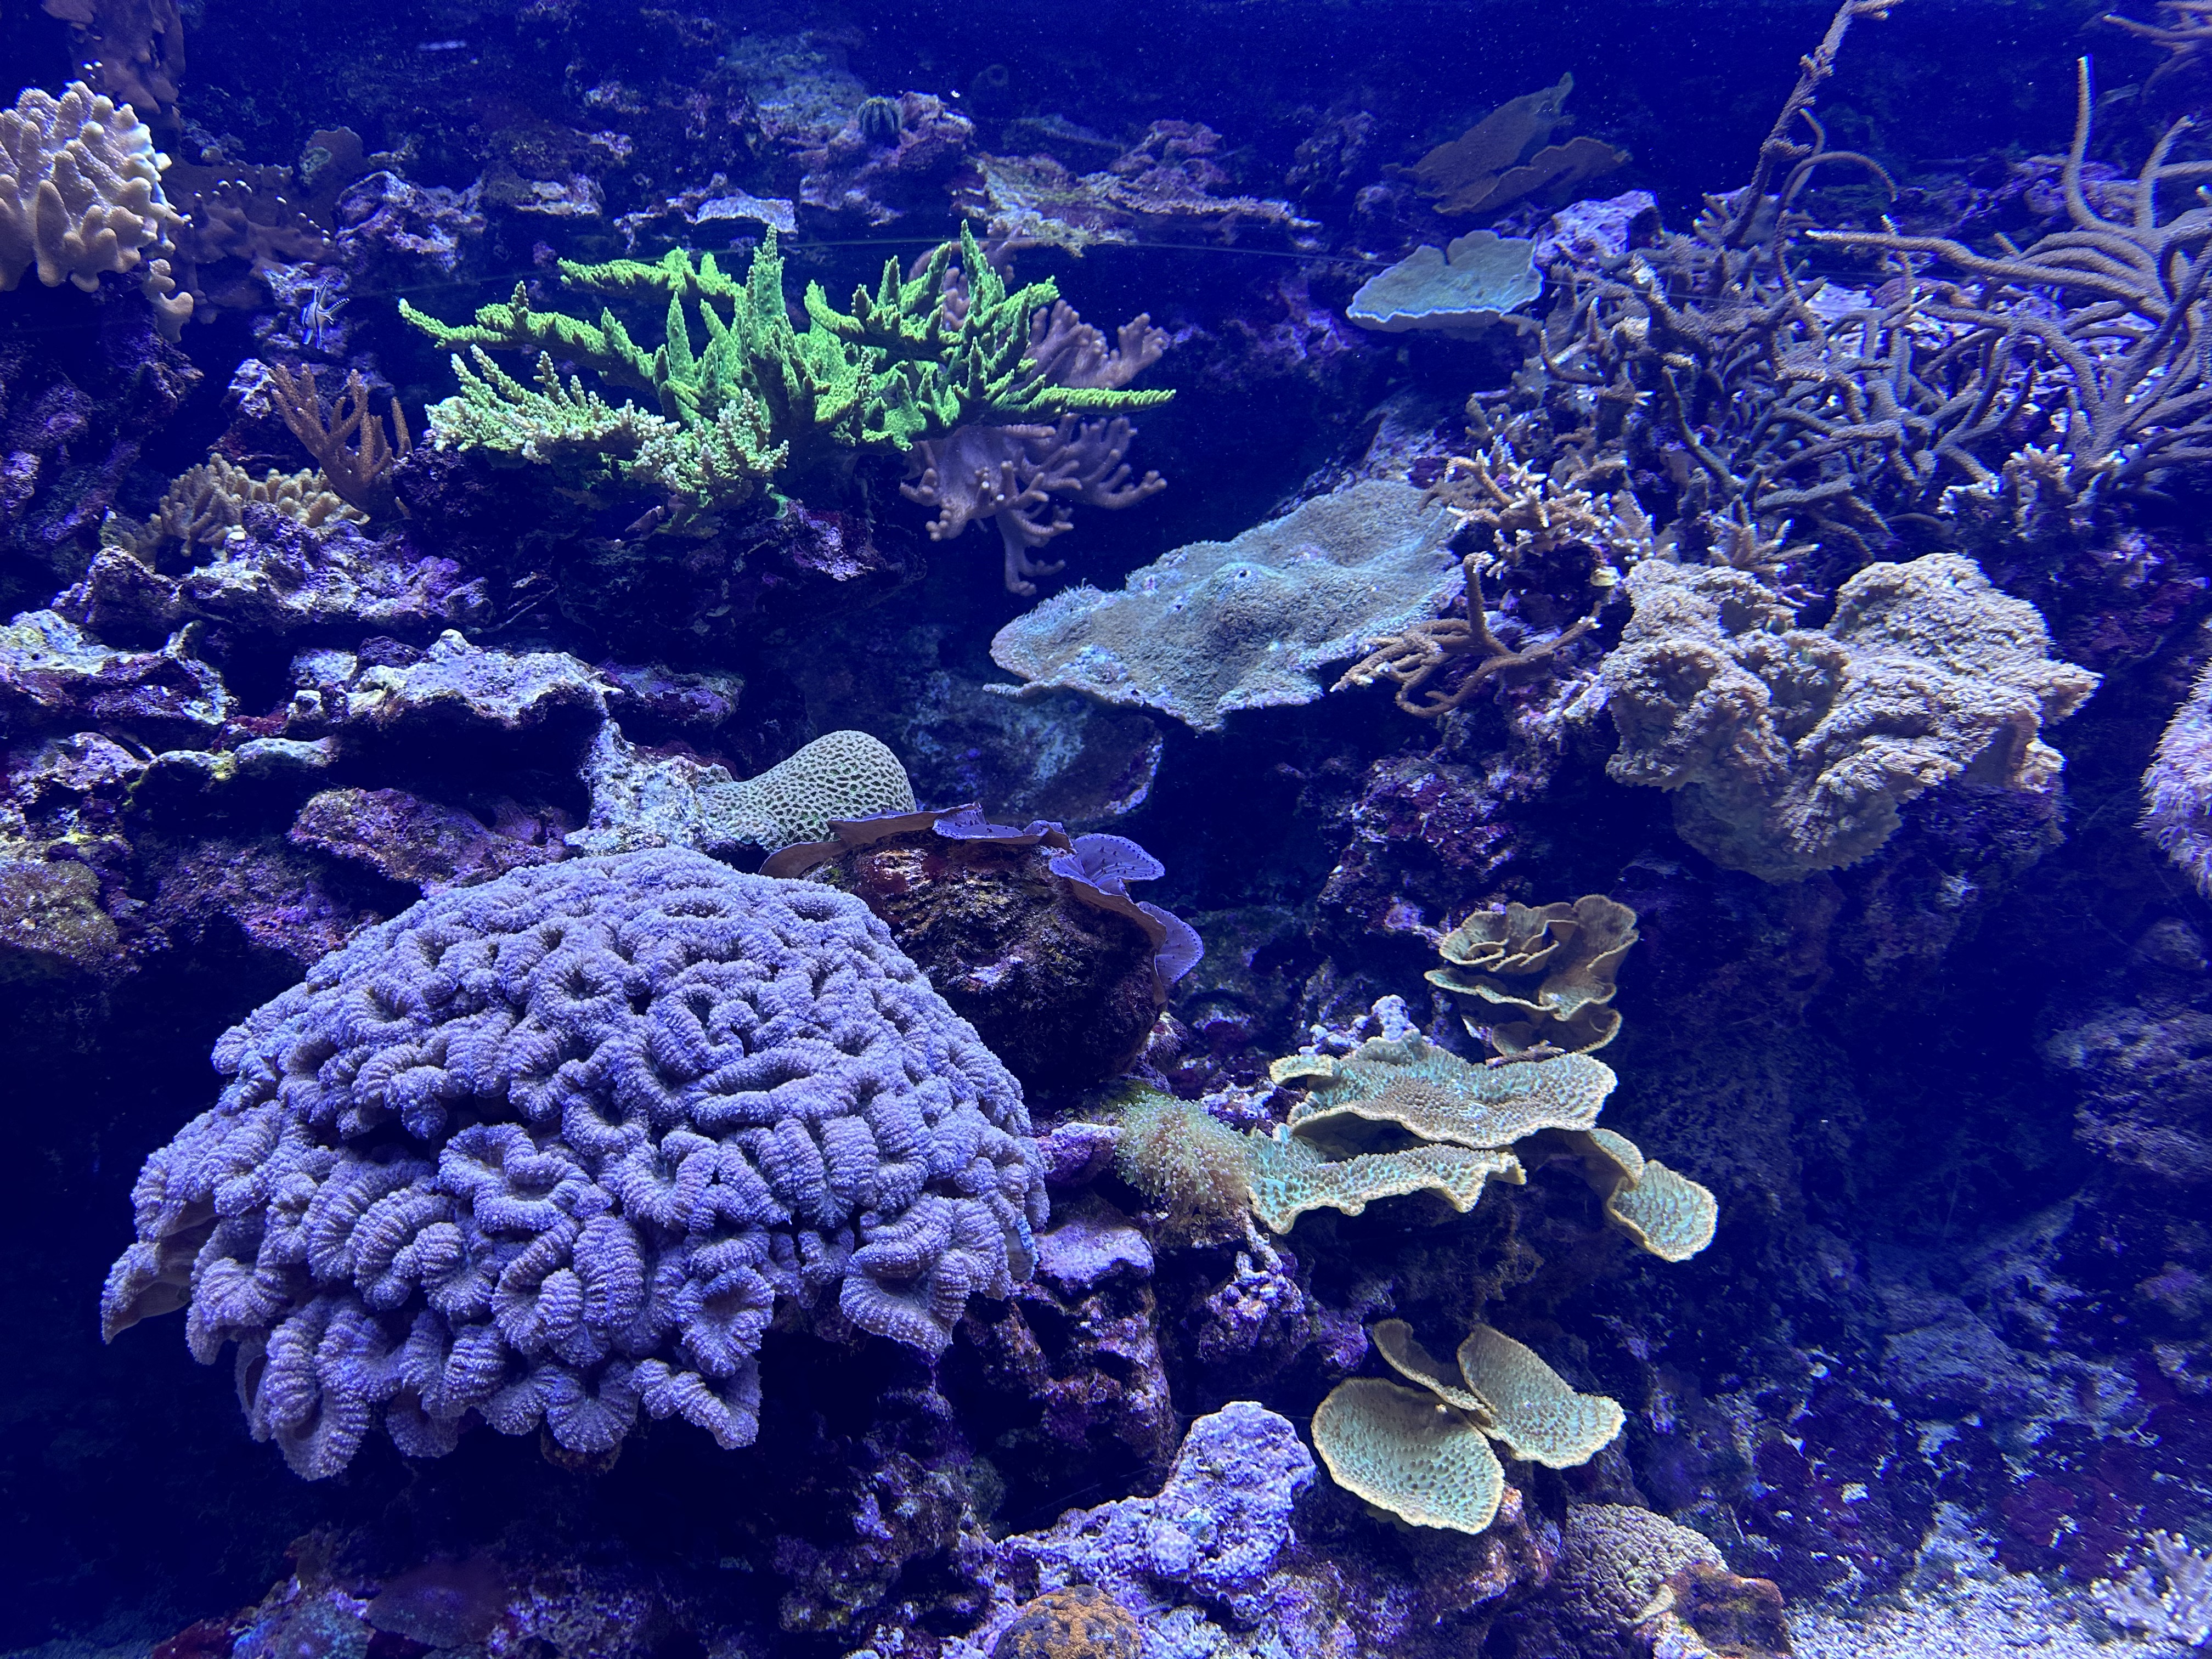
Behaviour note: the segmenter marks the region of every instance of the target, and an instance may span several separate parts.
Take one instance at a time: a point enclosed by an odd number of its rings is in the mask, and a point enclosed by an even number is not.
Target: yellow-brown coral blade
[[[1316,1447],[1338,1485],[1412,1524],[1480,1534],[1491,1525],[1505,1490],[1504,1471],[1480,1431],[1468,1417],[1428,1395],[1378,1379],[1353,1379],[1340,1384],[1316,1409],[1310,1428]]]
[[[1304,1211],[1331,1206],[1352,1216],[1362,1213],[1369,1201],[1426,1190],[1437,1192],[1460,1212],[1473,1208],[1489,1178],[1520,1184],[1526,1179],[1518,1160],[1509,1152],[1441,1146],[1423,1146],[1397,1152],[1364,1154],[1329,1163],[1310,1144],[1290,1135],[1279,1139],[1255,1134],[1251,1140],[1252,1205],[1255,1215],[1275,1233],[1287,1233]]]
[[[1304,1132],[1352,1118],[1396,1124],[1425,1139],[1471,1147],[1502,1147],[1542,1129],[1581,1130],[1591,1127],[1617,1080],[1610,1067],[1585,1055],[1573,1054],[1516,1065],[1491,1066],[1472,1065],[1433,1048],[1418,1064],[1402,1067],[1364,1062],[1358,1055],[1340,1066],[1336,1077],[1317,1085],[1290,1115],[1291,1127]]]
[[[1369,1329],[1377,1353],[1399,1374],[1428,1389],[1448,1403],[1486,1422],[1490,1411],[1483,1401],[1466,1389],[1459,1375],[1428,1351],[1413,1334],[1411,1325],[1401,1319],[1382,1321]]]
[[[1656,1160],[1646,1160],[1640,1177],[1620,1183],[1606,1204],[1607,1213],[1650,1253],[1673,1263],[1684,1261],[1701,1251],[1712,1241],[1717,1224],[1717,1200],[1711,1190]]]
[[[1477,1325],[1459,1349],[1458,1360],[1468,1388],[1491,1408],[1487,1432],[1519,1456],[1559,1469],[1586,1462],[1618,1435],[1626,1418],[1621,1406],[1608,1396],[1579,1394],[1528,1346],[1485,1325]]]

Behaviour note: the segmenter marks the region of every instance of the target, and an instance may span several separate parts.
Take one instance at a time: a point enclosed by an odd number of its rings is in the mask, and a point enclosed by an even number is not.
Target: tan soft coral
[[[1622,744],[1607,768],[1615,780],[1674,791],[1677,831],[1715,862],[1780,883],[1870,856],[1898,828],[1901,804],[1953,779],[2034,793],[2052,788],[2063,761],[2038,734],[2074,711],[2098,685],[2098,675],[2051,658],[2049,634],[2034,606],[2000,592],[1970,560],[1939,554],[1862,569],[1838,592],[1835,617],[1823,630],[1793,629],[1790,605],[1747,571],[1649,560],[1626,580],[1635,614],[1603,671],[1604,690]]]
[[[181,221],[163,197],[161,174],[166,162],[131,109],[73,82],[58,100],[33,87],[21,93],[12,109],[0,110],[0,292],[13,289],[31,267],[50,288],[67,280],[86,292],[96,291],[101,274],[131,272],[149,252],[165,247]]]
[[[1126,457],[1137,429],[1123,416],[1082,422],[1069,414],[1054,424],[963,425],[939,440],[915,444],[909,481],[900,485],[908,499],[939,509],[927,531],[933,541],[950,541],[980,520],[994,520],[1001,534],[1006,591],[1026,597],[1036,592],[1033,578],[1058,574],[1064,563],[1034,562],[1029,555],[1073,526],[1069,508],[1079,504],[1117,510],[1142,501],[1166,487],[1157,471],[1133,479]],[[1171,341],[1143,313],[1121,327],[1115,346],[1063,301],[1032,316],[1027,357],[1049,381],[1069,387],[1121,389],[1157,362]],[[947,281],[946,309],[965,314],[964,283]]]
[[[1135,479],[1125,458],[1136,431],[1125,416],[1079,423],[1073,416],[1063,416],[1056,425],[963,426],[940,440],[915,445],[919,477],[900,486],[907,498],[939,509],[927,531],[933,541],[949,541],[981,520],[994,520],[1002,538],[1006,588],[1024,597],[1035,593],[1033,578],[1057,574],[1063,562],[1035,562],[1029,554],[1072,527],[1069,507],[1079,504],[1120,510],[1166,488],[1157,471]]]

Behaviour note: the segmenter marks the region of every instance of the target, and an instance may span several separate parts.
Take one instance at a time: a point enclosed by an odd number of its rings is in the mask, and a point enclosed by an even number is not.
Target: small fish
[[[416,50],[421,52],[441,52],[467,49],[469,43],[462,40],[447,40],[418,43]]]

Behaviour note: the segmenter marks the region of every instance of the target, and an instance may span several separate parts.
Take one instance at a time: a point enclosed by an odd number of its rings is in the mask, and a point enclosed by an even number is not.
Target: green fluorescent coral
[[[941,303],[953,249],[942,246],[911,279],[889,259],[877,289],[856,289],[850,313],[835,310],[817,283],[805,292],[805,327],[794,329],[784,300],[781,255],[773,230],[742,280],[722,272],[713,256],[672,250],[656,264],[622,259],[595,266],[562,261],[563,280],[580,289],[615,297],[665,297],[664,342],[649,350],[605,307],[596,322],[534,307],[520,285],[509,302],[483,307],[471,324],[447,325],[401,301],[402,314],[443,346],[531,351],[572,360],[592,371],[605,385],[653,395],[681,435],[647,434],[654,477],[693,506],[725,505],[785,465],[806,474],[865,447],[904,452],[916,441],[970,421],[1051,416],[1071,410],[1130,409],[1165,400],[1168,392],[1060,386],[1028,356],[1030,315],[1058,297],[1050,281],[1009,291],[964,229],[958,255],[968,292],[965,309]],[[509,379],[465,376],[463,396],[433,410],[433,438],[466,447],[486,441],[479,434],[554,419],[562,438],[606,417],[582,409],[580,392],[533,393]],[[492,403],[511,405],[511,422],[489,419]],[[501,452],[527,454],[509,431]]]

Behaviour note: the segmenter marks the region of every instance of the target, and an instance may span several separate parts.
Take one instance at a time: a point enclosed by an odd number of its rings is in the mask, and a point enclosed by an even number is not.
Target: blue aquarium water
[[[333,12],[284,0],[22,0],[0,26],[0,1103],[9,1133],[0,1294],[0,1659],[2179,1659],[2212,1643],[2212,15],[2204,0],[1103,0],[1090,6],[418,0]]]

